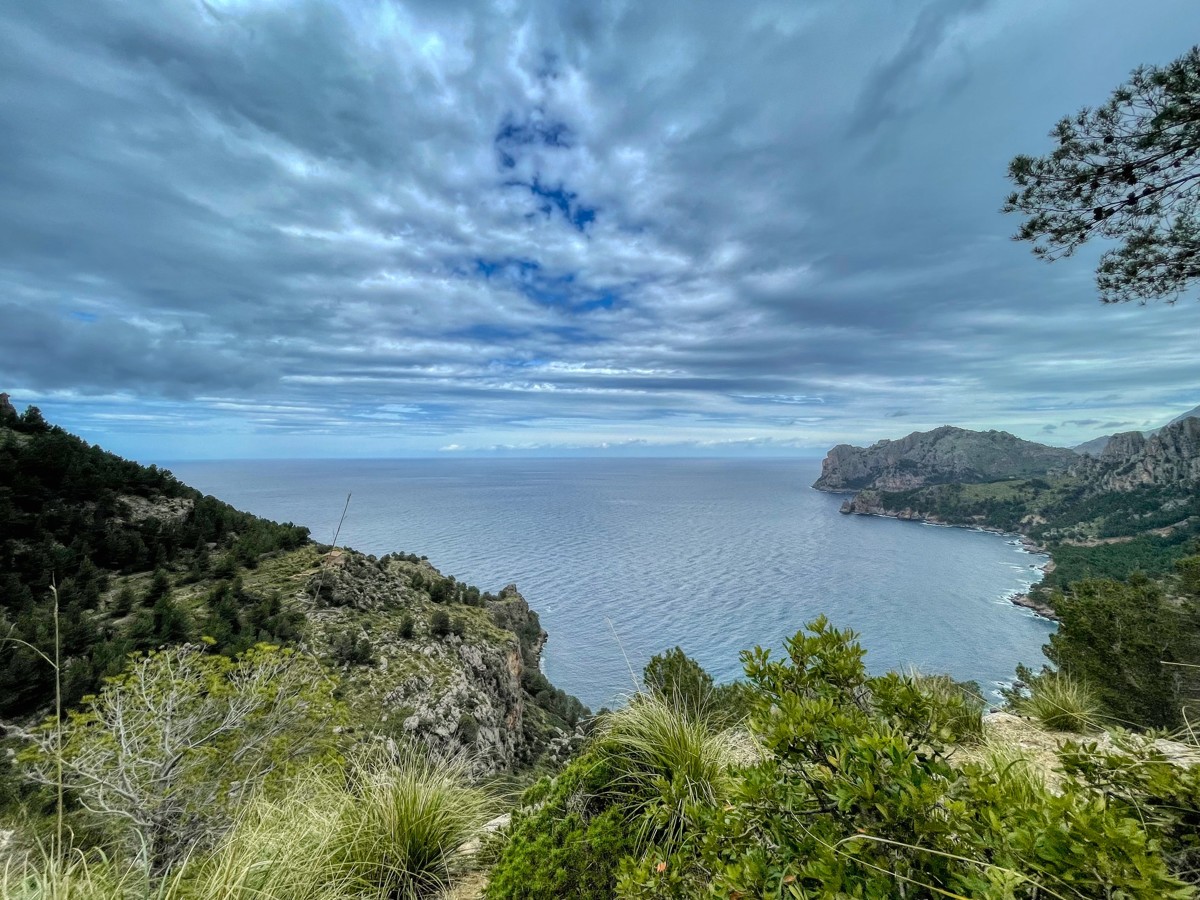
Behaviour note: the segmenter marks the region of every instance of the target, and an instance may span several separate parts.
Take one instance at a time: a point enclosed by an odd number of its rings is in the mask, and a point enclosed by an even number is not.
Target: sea
[[[741,676],[740,651],[757,646],[774,648],[820,614],[860,635],[871,671],[913,668],[976,681],[989,697],[1012,680],[1017,663],[1038,667],[1053,625],[1006,600],[1039,580],[1046,557],[1026,552],[1014,536],[838,513],[844,496],[812,490],[821,463],[814,459],[453,459],[233,461],[177,462],[168,467],[184,482],[259,516],[308,526],[319,542],[340,544],[374,555],[400,551],[426,555],[443,573],[494,592],[513,582],[538,613],[549,636],[542,665],[550,680],[594,709],[619,704],[634,691],[648,658],[677,645],[723,682]]]

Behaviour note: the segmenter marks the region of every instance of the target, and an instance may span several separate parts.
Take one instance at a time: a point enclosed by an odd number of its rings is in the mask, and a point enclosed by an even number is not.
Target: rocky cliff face
[[[929,432],[917,432],[899,440],[883,440],[865,449],[844,444],[834,447],[824,459],[821,476],[812,487],[828,491],[848,491],[868,488],[893,491],[912,489],[930,484],[983,482],[1012,477],[1033,477],[1064,469],[1079,460],[1072,450],[1051,447],[1023,440],[1001,431],[976,432],[950,426],[944,426]]]
[[[1116,435],[1103,435],[1073,447],[1074,452],[1081,455],[1085,454],[1095,457],[1100,457],[1108,444]],[[1173,425],[1192,417],[1200,418],[1200,405],[1185,412],[1171,420],[1167,425]],[[1164,430],[1160,428],[1140,433],[1144,437],[1149,438]]]
[[[529,675],[538,671],[546,635],[535,614],[513,584],[503,589],[498,598],[480,599],[477,604],[431,602],[429,587],[445,578],[427,562],[398,557],[378,559],[340,548],[324,555],[315,570],[306,573],[305,586],[297,596],[308,604],[314,642],[322,655],[338,656],[335,648],[353,639],[370,646],[369,661],[358,659],[343,666],[340,675],[359,726],[397,738],[416,740],[442,756],[466,752],[479,773],[507,772],[531,763],[545,753],[565,753],[576,738],[575,729],[540,708],[525,686]],[[437,612],[445,612],[454,624],[450,633],[439,635],[431,620]],[[405,635],[407,618],[411,624],[411,634]]]
[[[1140,432],[1134,431],[1115,434],[1109,437],[1098,457],[1107,465],[1123,459],[1130,458],[1138,453],[1145,447],[1146,437]]]
[[[1099,459],[1086,460],[1073,467],[1072,472],[1092,482],[1095,490],[1126,493],[1144,486],[1172,486],[1200,483],[1200,418],[1188,417],[1172,423],[1147,438],[1138,432],[1113,435]]]
[[[843,502],[839,511],[844,514],[884,516],[903,520],[922,521],[936,521],[936,518],[923,511],[908,506],[899,508],[894,508],[886,504],[880,492],[872,489],[867,489],[859,492],[849,499]]]

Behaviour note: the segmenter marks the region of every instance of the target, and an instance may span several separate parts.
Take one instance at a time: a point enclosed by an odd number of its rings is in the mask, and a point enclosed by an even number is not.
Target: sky
[[[1010,238],[1020,222],[1001,213],[1009,158],[1050,149],[1048,132],[1060,116],[1103,101],[1136,65],[1174,60],[1200,35],[1200,4],[1184,0],[796,0],[755,2],[299,2],[276,0],[8,3],[0,23],[0,389],[92,442],[144,462],[200,458],[624,454],[803,455],[953,423],[1067,446],[1107,432],[1153,427],[1200,403],[1200,301],[1109,307],[1098,302],[1092,272],[1102,246],[1048,266]]]

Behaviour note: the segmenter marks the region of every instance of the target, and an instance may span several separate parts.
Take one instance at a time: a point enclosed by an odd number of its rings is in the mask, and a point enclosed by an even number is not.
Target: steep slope
[[[66,702],[73,703],[124,667],[129,653],[203,639],[217,652],[233,654],[264,641],[311,649],[340,679],[356,728],[395,738],[413,738],[441,751],[468,749],[482,771],[505,771],[531,763],[548,749],[567,746],[585,709],[578,701],[553,687],[539,670],[544,635],[536,615],[511,584],[495,596],[441,574],[425,558],[405,553],[376,558],[312,543],[305,528],[278,524],[238,511],[179,482],[169,472],[123,460],[44,422],[35,408],[20,416],[0,403],[0,641],[5,639],[0,660],[0,720],[24,720],[42,713],[53,694],[53,670],[37,652],[53,656],[57,591]]]
[[[1072,471],[1079,476],[1095,483],[1095,491],[1129,492],[1142,487],[1184,485],[1200,481],[1200,418],[1190,416],[1177,419],[1148,438],[1137,432],[1114,435],[1099,458],[1082,461]]]
[[[1175,424],[1189,418],[1200,418],[1200,405],[1190,410],[1171,420],[1170,424]]]
[[[899,440],[882,440],[865,449],[845,444],[834,447],[824,459],[821,475],[812,487],[827,491],[846,491],[870,488],[884,490],[906,490],[930,484],[988,482],[1006,478],[1039,476],[1065,469],[1078,460],[1070,450],[1045,446],[999,431],[976,432],[951,426],[944,426],[929,432],[915,432]]]

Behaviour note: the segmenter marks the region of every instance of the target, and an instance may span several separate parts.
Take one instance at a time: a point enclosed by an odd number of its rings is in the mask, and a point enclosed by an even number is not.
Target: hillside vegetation
[[[554,739],[565,744],[585,711],[580,702],[551,686],[539,668],[545,632],[514,585],[493,594],[443,575],[424,558],[402,552],[379,558],[313,544],[306,528],[262,520],[188,487],[163,470],[126,461],[49,424],[33,406],[21,416],[6,410],[0,423],[0,640],[0,721],[19,722],[49,710],[55,695],[56,611],[63,706],[70,709],[128,667],[131,655],[203,641],[210,651],[232,658],[262,643],[300,647],[315,653],[327,670],[339,672],[353,727],[416,739],[446,752],[469,748],[481,769],[507,772],[533,763]]]

